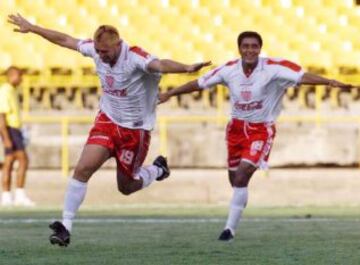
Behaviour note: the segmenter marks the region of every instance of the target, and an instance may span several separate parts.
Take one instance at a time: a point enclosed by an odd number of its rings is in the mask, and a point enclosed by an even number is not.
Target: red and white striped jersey
[[[149,130],[153,129],[156,118],[156,109],[158,94],[158,87],[161,76],[159,73],[151,73],[147,71],[147,67],[150,62],[156,58],[138,47],[130,47],[122,40],[121,53],[116,64],[112,67],[108,64],[103,62],[95,51],[94,44],[91,40],[83,40],[78,42],[78,51],[85,56],[93,58],[96,66],[96,70],[101,82],[103,92],[100,101],[100,110],[106,114],[113,122],[123,127]]]
[[[198,83],[201,88],[208,88],[218,84],[224,85],[228,87],[230,92],[231,112],[232,118],[243,120],[256,123],[261,122],[274,122],[281,111],[281,102],[284,94],[287,88],[295,85],[299,82],[304,73],[300,66],[287,60],[271,58],[260,58],[257,65],[251,74],[247,76],[243,70],[241,59],[231,61],[210,71],[198,79]]]

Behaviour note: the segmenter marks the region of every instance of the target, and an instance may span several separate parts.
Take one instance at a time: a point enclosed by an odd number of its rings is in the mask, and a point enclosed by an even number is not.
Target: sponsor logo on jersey
[[[234,106],[237,110],[248,111],[259,109],[261,109],[263,106],[263,102],[261,101],[253,101],[255,102],[245,103],[236,102],[234,105]]]
[[[105,93],[118,97],[126,97],[127,95],[127,89],[120,89],[116,90],[112,89],[103,89],[104,93]]]

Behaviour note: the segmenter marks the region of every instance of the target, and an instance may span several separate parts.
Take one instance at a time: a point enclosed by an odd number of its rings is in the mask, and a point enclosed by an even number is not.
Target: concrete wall
[[[334,164],[347,166],[357,164],[360,160],[359,148],[360,140],[359,130],[356,125],[351,126],[347,125],[326,126],[319,128],[311,124],[279,123],[274,146],[270,158],[270,166]],[[225,129],[224,125],[204,124],[173,124],[168,127],[168,157],[172,166],[177,167],[226,167]],[[32,125],[30,129],[31,140],[28,149],[31,161],[31,168],[59,168],[61,163],[61,128],[57,125]],[[70,162],[72,166],[76,164],[85,142],[90,125],[71,125],[70,130]],[[159,153],[159,135],[156,129],[152,135],[151,148],[146,162],[150,163]],[[111,161],[104,166],[111,167],[115,165],[114,161]]]

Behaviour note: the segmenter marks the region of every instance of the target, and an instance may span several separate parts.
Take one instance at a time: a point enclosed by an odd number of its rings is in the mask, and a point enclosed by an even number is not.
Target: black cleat
[[[230,230],[231,229],[225,229],[220,235],[218,239],[218,240],[223,241],[228,241],[228,242],[233,240],[234,236]]]
[[[53,230],[54,232],[55,233],[51,234],[49,238],[50,242],[52,245],[57,244],[62,247],[68,247],[66,246],[70,244],[70,234],[69,232],[61,222],[57,221],[56,221],[49,225],[49,228]]]
[[[170,173],[170,170],[167,163],[167,159],[164,157],[160,155],[154,160],[153,165],[154,165],[162,169],[163,172],[161,176],[155,179],[158,181],[160,181],[169,177]]]

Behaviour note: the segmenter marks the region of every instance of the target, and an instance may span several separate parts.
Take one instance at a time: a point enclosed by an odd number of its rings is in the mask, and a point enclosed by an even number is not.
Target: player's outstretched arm
[[[192,64],[190,65],[183,64],[172,60],[166,59],[163,59],[159,60],[154,60],[150,62],[148,66],[148,70],[152,72],[169,73],[191,73],[199,71],[202,68],[211,65],[211,61],[204,62]]]
[[[327,85],[332,87],[349,88],[353,87],[352,85],[343,83],[339,81],[331,79],[328,79],[315,74],[309,73],[305,73],[302,78],[300,82],[300,84],[319,85]]]
[[[53,43],[70,49],[77,50],[77,44],[79,40],[72,37],[66,34],[38,26],[31,23],[19,14],[15,15],[8,15],[8,22],[18,27],[14,29],[15,32],[26,33],[30,32],[41,36],[49,41]]]
[[[190,93],[196,91],[200,91],[201,89],[198,84],[198,80],[194,80],[174,89],[168,91],[159,95],[159,104],[163,103],[169,100],[171,97],[179,95],[184,94]]]

